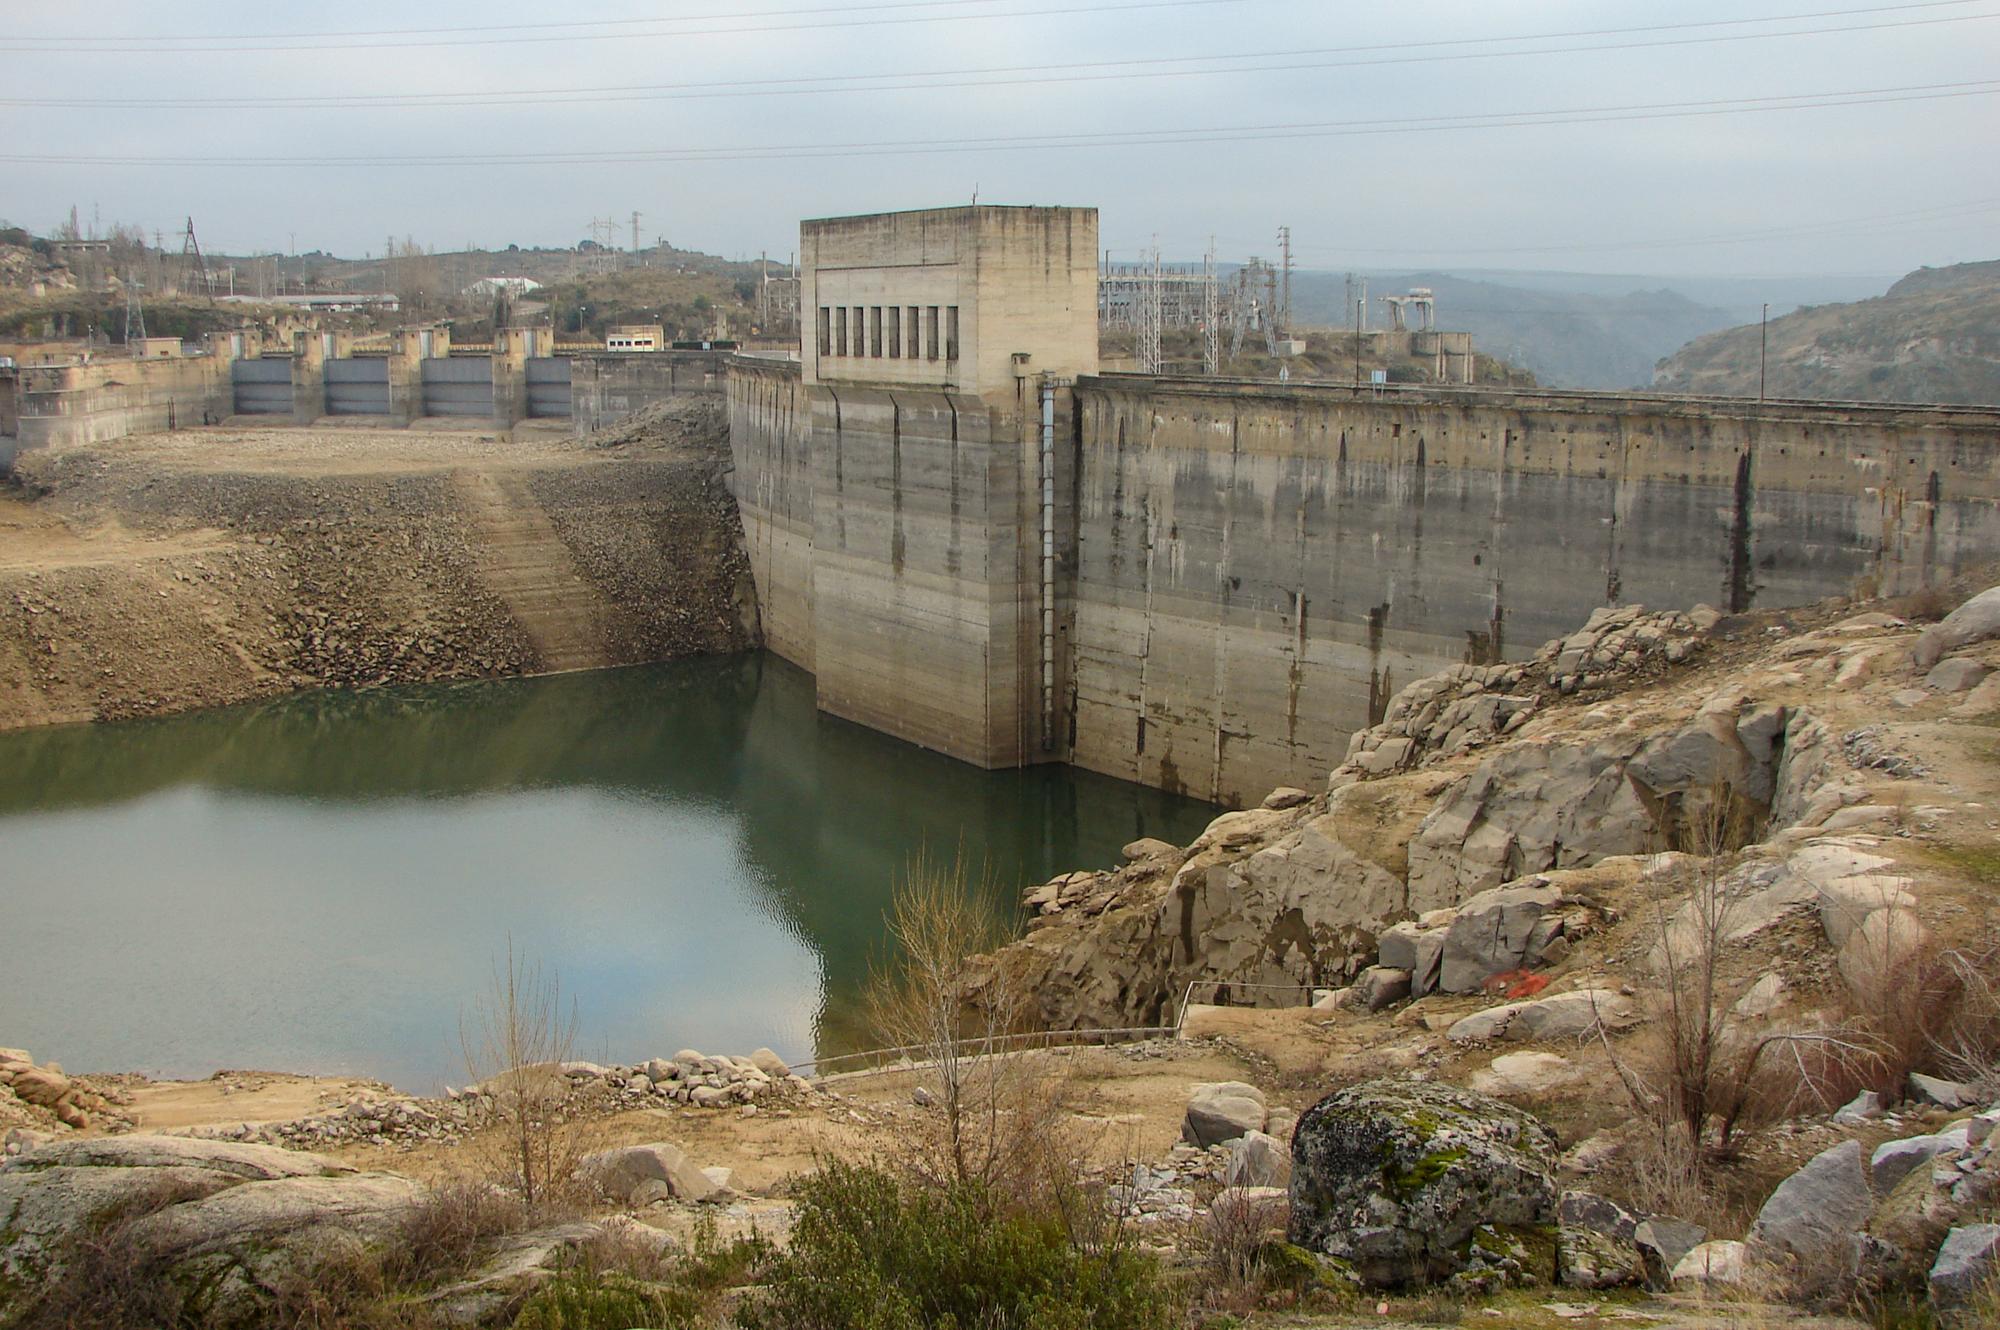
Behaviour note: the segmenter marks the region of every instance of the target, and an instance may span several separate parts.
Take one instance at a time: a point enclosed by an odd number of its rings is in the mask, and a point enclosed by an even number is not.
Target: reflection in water
[[[508,941],[557,969],[582,1018],[581,1057],[625,1061],[691,1046],[741,1052],[766,1043],[791,1058],[851,1038],[851,999],[883,944],[882,914],[894,879],[919,849],[965,854],[995,885],[993,909],[1010,910],[1016,887],[1071,867],[1112,865],[1120,844],[1145,835],[1185,841],[1214,813],[1208,806],[1061,767],[987,773],[815,713],[811,679],[772,657],[753,655],[555,678],[307,695],[171,719],[0,734],[0,901],[8,939],[0,975],[0,1040],[78,1068],[199,1076],[224,1065],[367,1074],[423,1090],[460,1074],[456,1024]]]

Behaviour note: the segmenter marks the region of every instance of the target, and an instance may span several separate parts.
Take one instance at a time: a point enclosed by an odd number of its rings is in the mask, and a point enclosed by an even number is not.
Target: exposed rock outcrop
[[[1338,1092],[1304,1112],[1294,1135],[1289,1236],[1293,1242],[1343,1263],[1369,1287],[1399,1287],[1465,1276],[1519,1282],[1550,1281],[1555,1273],[1559,1191],[1552,1174],[1555,1137],[1533,1117],[1498,1100],[1436,1083],[1378,1079]]]

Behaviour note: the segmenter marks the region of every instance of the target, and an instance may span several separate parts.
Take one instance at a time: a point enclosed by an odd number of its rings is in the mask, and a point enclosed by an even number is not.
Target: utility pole
[[[1364,311],[1366,306],[1365,292],[1355,303],[1354,364],[1354,384],[1357,390],[1361,382],[1361,367]]]
[[[1220,346],[1218,284],[1215,238],[1211,235],[1205,256],[1203,293],[1204,373],[1212,378],[1219,374]]]
[[[642,214],[636,210],[630,214],[631,235],[632,239],[631,249],[636,257],[640,249],[640,225]]]
[[[1282,293],[1278,302],[1277,319],[1277,336],[1289,338],[1292,326],[1291,278],[1293,269],[1291,228],[1287,225],[1279,228],[1278,235],[1282,259]]]
[[[1763,303],[1760,324],[1760,361],[1759,384],[1759,401],[1766,399],[1768,336],[1768,319],[1769,303]]]

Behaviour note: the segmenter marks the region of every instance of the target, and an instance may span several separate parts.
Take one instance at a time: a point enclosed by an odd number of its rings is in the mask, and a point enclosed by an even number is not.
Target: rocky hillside
[[[1920,270],[1898,281],[1880,298],[1803,309],[1770,321],[1766,392],[1775,397],[1983,404],[2000,404],[2000,260]],[[1658,364],[1653,385],[1666,391],[1747,396],[1759,391],[1760,327],[1751,325],[1701,336]]]
[[[679,403],[590,441],[549,434],[506,441],[477,433],[361,430],[191,430],[22,455],[11,491],[0,490],[0,728],[170,712],[309,687],[362,686],[600,667],[743,649],[755,640],[755,608],[733,502],[725,486],[726,428],[713,403]]]

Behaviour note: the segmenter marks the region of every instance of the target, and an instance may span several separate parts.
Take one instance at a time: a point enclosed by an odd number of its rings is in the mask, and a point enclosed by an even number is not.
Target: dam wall
[[[998,409],[986,399],[933,389],[802,384],[798,366],[738,360],[729,377],[729,409],[736,492],[767,648],[814,673],[821,710],[990,768],[1042,760],[1036,615],[1022,530],[1033,521],[1027,451],[1016,437],[1021,412]]]
[[[212,343],[204,353],[155,359],[103,359],[56,365],[25,365],[0,372],[12,382],[14,446],[23,451],[60,443],[95,443],[138,433],[214,423],[230,414],[232,391],[227,350]]]
[[[1842,592],[1904,592],[2000,555],[2000,412],[1567,394],[1360,389],[1106,376],[1079,380],[1070,760],[1092,769],[1225,802],[1253,800],[1277,784],[1312,785],[1342,761],[1349,733],[1377,721],[1394,690],[1456,662],[1520,659],[1606,605],[1713,606],[1729,611],[1795,604]]]
[[[1284,783],[1311,787],[1342,761],[1350,732],[1374,722],[1398,687],[1456,662],[1522,659],[1602,606],[1772,608],[1841,593],[1904,592],[2000,557],[2000,411],[1427,388],[1387,389],[1082,374],[1058,395],[1048,505],[1038,504],[1033,379],[1014,408],[948,393],[802,384],[796,369],[737,359],[728,379],[734,480],[769,646],[818,676],[823,709],[987,766],[1057,759],[1162,788],[1239,806]],[[1050,526],[1053,630],[1045,668],[1037,628],[1042,524]],[[1043,697],[1055,699],[1051,743],[1041,743]]]

